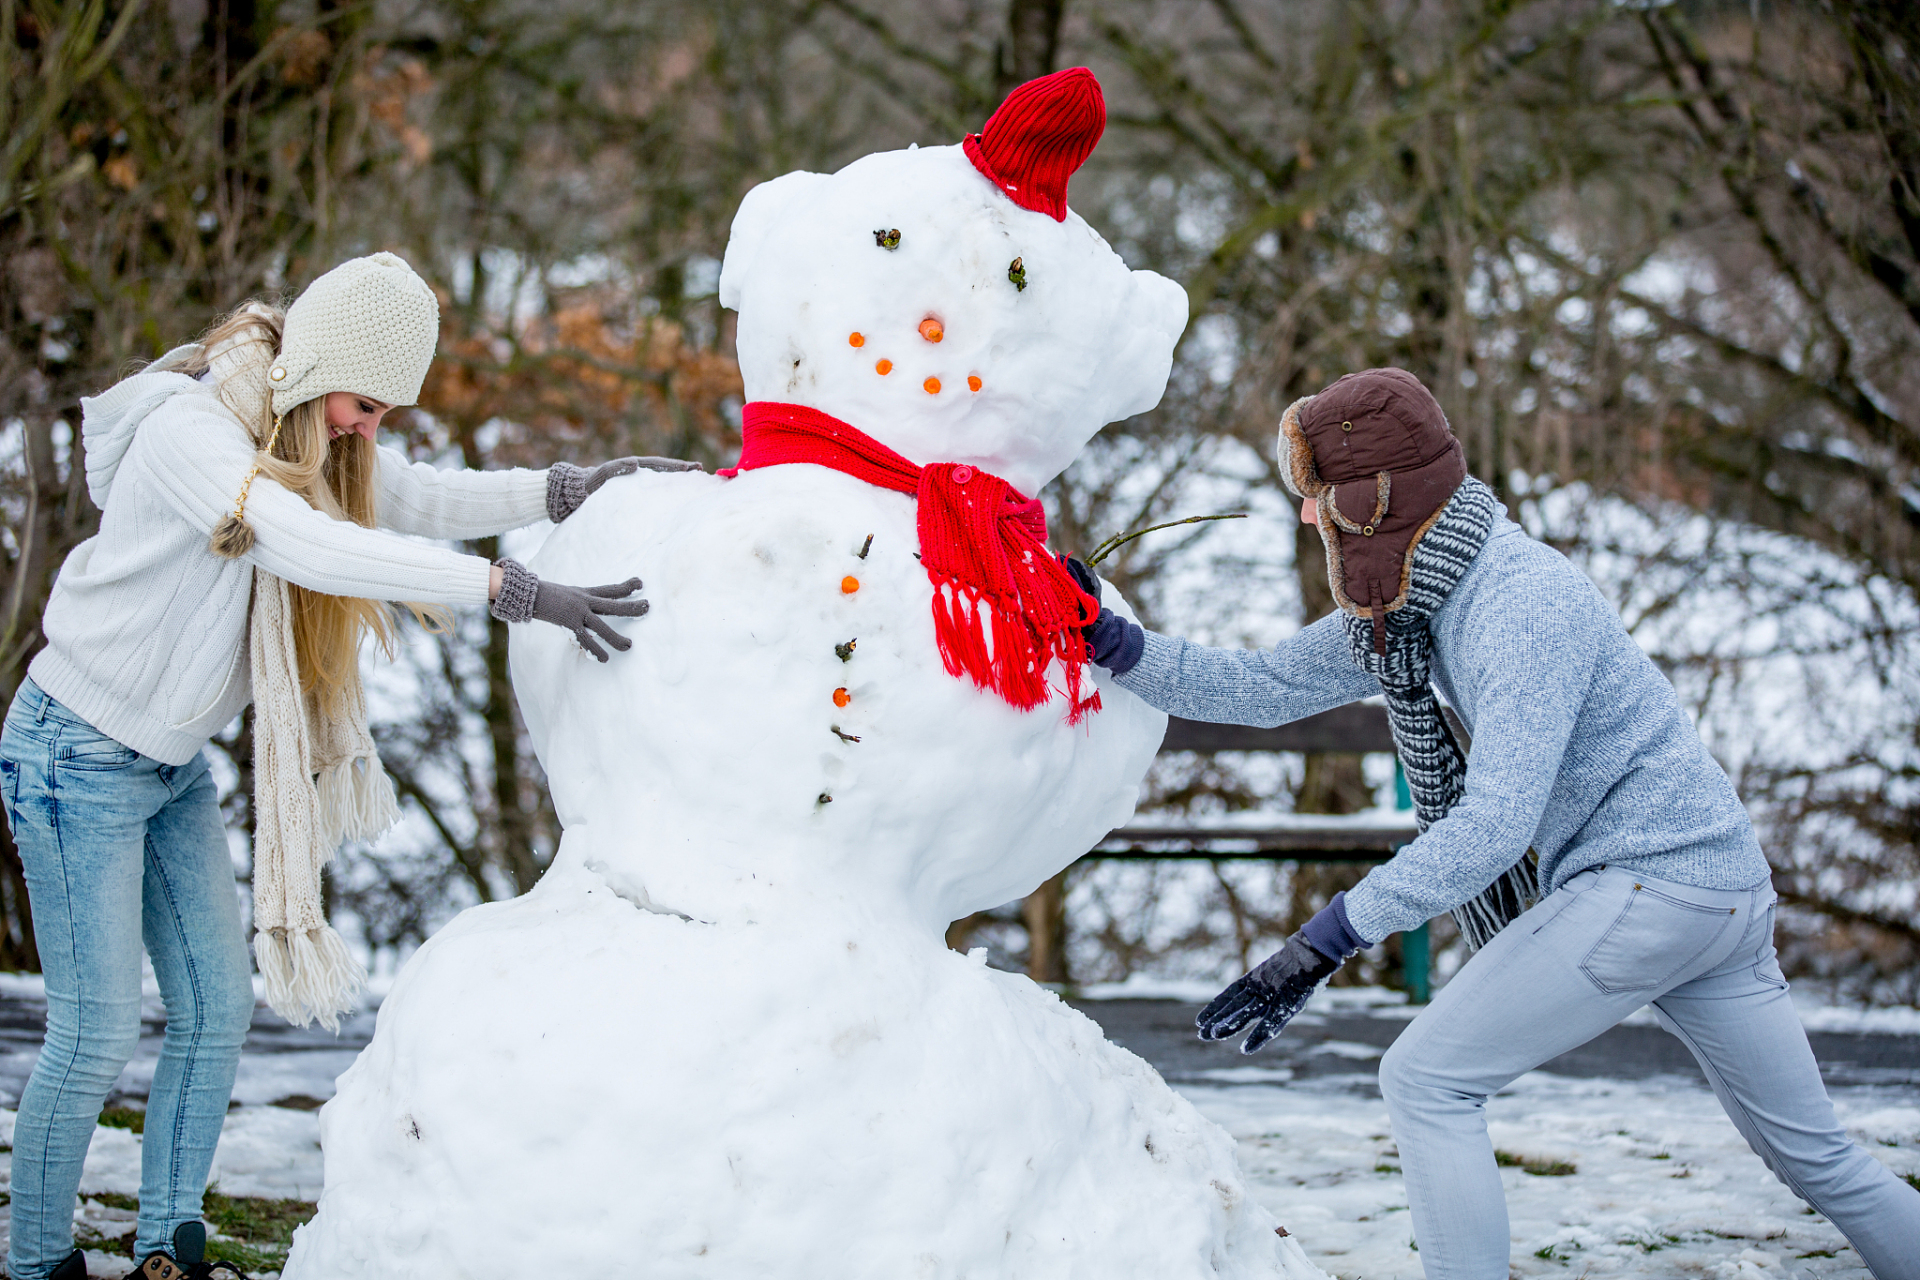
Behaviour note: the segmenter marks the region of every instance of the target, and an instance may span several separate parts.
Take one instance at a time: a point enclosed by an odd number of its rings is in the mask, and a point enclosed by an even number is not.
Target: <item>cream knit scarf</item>
[[[255,566],[249,644],[255,718],[253,886],[254,950],[270,1007],[296,1026],[317,1021],[337,1033],[341,1016],[352,1010],[366,974],[325,918],[320,874],[345,839],[374,839],[399,819],[396,797],[368,729],[364,695],[358,680],[352,682],[340,711],[328,716],[300,687],[290,595],[285,580]],[[266,370],[275,353],[271,332],[262,327],[256,340],[235,342],[210,353],[208,362],[224,402],[238,414],[259,446],[270,418]]]

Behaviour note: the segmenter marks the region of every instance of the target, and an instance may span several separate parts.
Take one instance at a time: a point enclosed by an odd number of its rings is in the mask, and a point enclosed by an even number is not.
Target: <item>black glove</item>
[[[1144,632],[1140,627],[1106,608],[1100,608],[1095,617],[1078,630],[1090,649],[1089,656],[1092,663],[1122,675],[1138,663],[1144,649]],[[1089,565],[1066,555],[1056,555],[1056,559],[1074,579],[1079,587],[1098,604],[1102,596],[1100,580]]]
[[[1196,1025],[1202,1040],[1215,1041],[1230,1038],[1252,1023],[1253,1028],[1241,1046],[1242,1054],[1251,1054],[1265,1045],[1300,1011],[1319,983],[1337,970],[1341,962],[1327,958],[1309,944],[1303,932],[1296,932],[1287,939],[1281,949],[1246,975],[1232,983],[1197,1016]]]
[[[556,523],[562,522],[583,504],[586,499],[609,479],[632,474],[642,469],[664,472],[676,472],[702,469],[698,462],[647,456],[615,459],[592,469],[583,468],[564,462],[555,463],[548,470],[547,507],[550,518]]]
[[[1076,559],[1062,554],[1055,557],[1074,579],[1079,588],[1092,598],[1097,606],[1101,598],[1101,582],[1091,567]]]
[[[627,599],[644,584],[636,577],[622,583],[583,588],[543,581],[513,559],[503,559],[495,563],[503,570],[503,585],[490,610],[493,616],[509,623],[536,619],[569,629],[582,647],[604,664],[610,656],[594,638],[595,633],[616,651],[630,650],[632,642],[614,630],[600,615],[639,617],[649,612],[649,603],[642,599]]]

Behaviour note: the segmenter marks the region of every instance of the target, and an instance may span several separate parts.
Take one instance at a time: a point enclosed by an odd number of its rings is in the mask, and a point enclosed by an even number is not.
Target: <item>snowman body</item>
[[[1029,893],[1128,817],[1166,718],[1092,670],[1103,708],[1073,724],[1065,691],[1026,711],[948,671],[938,650],[913,498],[817,465],[782,465],[722,477],[644,473],[609,483],[551,536],[530,566],[543,578],[587,584],[643,575],[654,612],[622,626],[635,647],[602,666],[550,626],[515,632],[513,679],[565,830],[553,868],[527,896],[466,911],[411,958],[382,1008],[375,1037],[322,1113],[327,1182],[317,1218],[296,1235],[289,1278],[526,1276],[1319,1277],[1248,1195],[1228,1137],[1053,993],[942,945],[948,921]],[[1099,426],[1157,401],[1186,308],[1175,285],[1125,265],[1077,216],[1058,222],[1012,205],[952,147],[873,155],[834,175],[790,174],[751,192],[733,229],[721,289],[740,314],[739,347],[749,398],[799,403],[843,418],[916,463],[967,462],[1032,492],[1064,467]]]

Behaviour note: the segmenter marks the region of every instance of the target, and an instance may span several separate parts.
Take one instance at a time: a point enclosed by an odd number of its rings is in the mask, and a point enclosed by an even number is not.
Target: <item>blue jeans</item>
[[[170,1248],[175,1227],[200,1218],[201,1201],[254,1005],[249,958],[225,832],[205,754],[181,766],[161,764],[102,734],[29,681],[22,683],[0,732],[0,793],[24,867],[47,992],[47,1028],[43,1047],[20,1102],[13,1139],[9,1273],[13,1280],[41,1280],[73,1251],[72,1216],[86,1153],[103,1104],[139,1040],[143,938],[164,999],[168,1026],[145,1112],[136,1255]]]
[[[1663,1026],[1691,1049],[1728,1116],[1775,1176],[1842,1230],[1877,1280],[1920,1280],[1920,1195],[1849,1139],[1837,1120],[1772,947],[1775,894],[1768,885],[1737,891],[1703,889],[1655,879],[1620,867],[1583,871],[1500,933],[1467,963],[1385,1054],[1379,1080],[1405,1173],[1419,1255],[1428,1280],[1508,1280],[1509,1227],[1501,1181],[1486,1125],[1485,1099],[1529,1069],[1586,1042],[1649,1002]]]

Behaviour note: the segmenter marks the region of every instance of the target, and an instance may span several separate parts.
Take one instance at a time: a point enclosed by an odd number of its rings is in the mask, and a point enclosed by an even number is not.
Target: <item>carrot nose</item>
[[[926,340],[933,343],[939,343],[944,338],[944,328],[939,319],[929,316],[918,325],[918,333]]]

